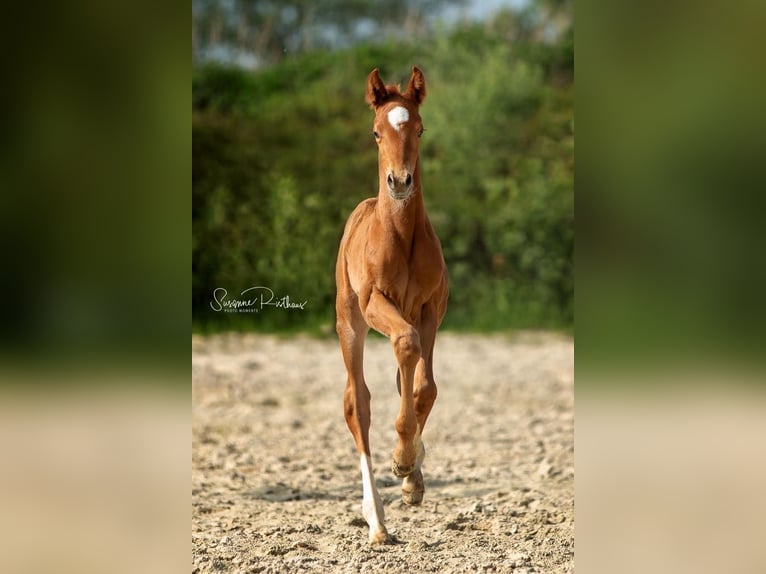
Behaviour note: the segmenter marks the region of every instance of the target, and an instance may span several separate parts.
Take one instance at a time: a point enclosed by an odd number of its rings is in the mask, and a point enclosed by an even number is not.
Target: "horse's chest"
[[[427,260],[420,261],[414,258],[406,259],[402,256],[381,259],[374,274],[377,278],[377,286],[400,310],[406,319],[413,319],[424,303],[428,301],[437,286],[440,275],[433,269],[433,265]]]

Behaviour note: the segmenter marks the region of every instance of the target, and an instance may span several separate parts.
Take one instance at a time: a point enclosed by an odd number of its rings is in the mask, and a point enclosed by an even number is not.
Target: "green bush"
[[[465,329],[570,328],[573,322],[573,126],[571,34],[565,34],[560,45],[508,43],[502,30],[476,26],[467,26],[417,46],[365,45],[338,52],[309,54],[256,73],[210,66],[195,70],[193,85],[193,317],[197,328],[309,329],[334,323],[334,264],[345,219],[360,201],[377,193],[377,153],[370,134],[372,114],[363,101],[366,76],[373,67],[380,67],[384,79],[406,81],[413,63],[425,70],[429,95],[421,111],[426,129],[421,148],[422,176],[427,209],[442,242],[450,276],[451,295],[445,326]],[[209,304],[213,289],[224,286],[232,293],[256,285],[267,285],[278,293],[309,302],[302,312],[266,312],[256,315],[214,313]]]

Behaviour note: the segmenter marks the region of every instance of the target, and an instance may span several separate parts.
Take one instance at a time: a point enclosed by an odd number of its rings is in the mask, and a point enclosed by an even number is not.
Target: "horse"
[[[347,373],[344,401],[345,419],[359,454],[363,488],[362,513],[369,527],[370,545],[391,542],[385,526],[383,505],[374,481],[369,438],[371,395],[364,378],[363,357],[365,338],[371,327],[390,340],[397,363],[397,384],[401,404],[394,424],[399,439],[393,452],[392,471],[402,479],[402,500],[409,505],[421,505],[425,489],[421,467],[425,454],[421,436],[437,395],[433,371],[433,352],[436,334],[446,311],[448,295],[447,271],[440,242],[426,213],[422,194],[419,145],[424,129],[419,109],[426,96],[425,78],[421,70],[414,66],[404,93],[398,85],[384,85],[377,67],[367,77],[365,100],[375,112],[372,134],[378,146],[378,195],[361,202],[348,218],[340,244],[336,267],[336,328]]]

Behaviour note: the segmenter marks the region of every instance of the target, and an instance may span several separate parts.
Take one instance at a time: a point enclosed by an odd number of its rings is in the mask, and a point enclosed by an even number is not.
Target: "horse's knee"
[[[352,318],[338,318],[336,321],[335,329],[342,342],[345,340],[354,340],[357,334],[354,323]]]
[[[370,404],[371,394],[366,384],[356,385],[349,382],[346,387],[344,394],[344,413],[347,425],[352,434],[363,431],[365,427],[369,427],[370,413]]]
[[[414,327],[410,327],[408,330],[395,336],[392,341],[395,354],[400,365],[410,365],[418,360],[421,355],[420,337]]]

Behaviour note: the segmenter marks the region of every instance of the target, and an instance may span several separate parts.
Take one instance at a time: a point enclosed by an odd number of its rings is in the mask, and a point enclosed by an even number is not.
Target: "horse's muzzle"
[[[404,200],[410,196],[412,189],[413,179],[412,175],[409,171],[405,171],[402,177],[395,177],[392,171],[387,174],[386,182],[389,194],[394,200]]]

